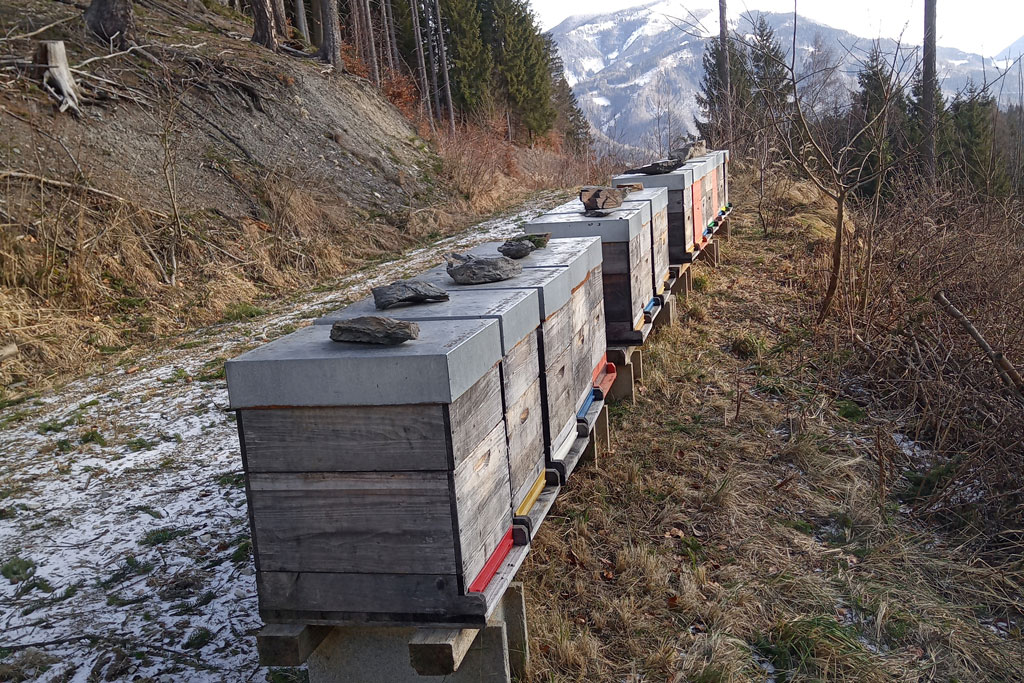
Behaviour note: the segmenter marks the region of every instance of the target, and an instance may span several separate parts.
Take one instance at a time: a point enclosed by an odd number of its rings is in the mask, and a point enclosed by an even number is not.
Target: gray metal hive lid
[[[493,319],[428,321],[420,323],[420,338],[395,346],[341,343],[330,341],[328,327],[314,325],[287,335],[227,362],[226,369],[230,407],[234,409],[279,406],[395,405],[451,403],[488,372],[501,358],[499,324]]]
[[[542,318],[546,319],[569,301],[572,289],[570,275],[567,269],[524,269],[523,273],[512,278],[500,282],[476,285],[457,285],[448,274],[445,266],[441,265],[416,276],[416,279],[430,283],[449,291],[517,290],[522,289],[537,290]]]
[[[667,209],[669,201],[667,188],[653,187],[631,193],[627,196],[627,200],[647,200],[650,204],[652,214],[655,214],[663,210]]]
[[[706,168],[705,159],[702,157],[696,157],[687,162],[682,168],[690,172],[691,184],[702,178],[706,173]]]
[[[368,297],[313,321],[315,325],[332,325],[335,321],[370,315],[383,316],[401,320],[417,321],[495,319],[499,324],[503,355],[507,355],[512,348],[541,325],[539,296],[536,290],[520,289],[512,290],[449,291],[449,301],[398,306],[382,311],[377,310],[373,298]]]
[[[586,278],[588,272],[602,263],[603,259],[600,238],[589,236],[576,238],[557,238],[549,240],[546,247],[536,250],[518,261],[524,268],[553,267],[567,267],[569,272],[573,289]],[[484,256],[498,255],[497,249],[502,243],[500,242],[488,242],[471,249],[469,253]]]
[[[632,192],[626,197],[621,206],[628,208],[636,208],[640,209],[643,223],[646,224],[650,222],[652,214],[651,202],[644,198],[635,196]],[[553,209],[544,215],[555,215],[572,214],[580,216],[581,218],[588,219],[585,215],[585,209],[583,203],[580,199],[576,199]],[[663,188],[656,188],[666,192],[668,191]],[[644,191],[654,191],[653,187],[652,189]]]
[[[692,180],[689,181],[677,170],[670,173],[657,175],[635,174],[623,174],[617,175],[612,178],[612,186],[637,183],[642,184],[644,188],[663,187],[672,190],[682,190],[691,184]]]
[[[534,234],[551,232],[552,237],[558,238],[565,237],[598,236],[605,242],[626,242],[638,235],[644,224],[640,207],[622,207],[611,212],[606,218],[590,218],[578,213],[554,214],[546,214],[525,225],[525,232]]]

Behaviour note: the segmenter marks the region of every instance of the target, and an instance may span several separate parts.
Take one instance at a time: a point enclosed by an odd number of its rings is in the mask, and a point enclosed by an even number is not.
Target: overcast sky
[[[997,54],[1024,34],[1024,0],[937,0],[938,44],[989,56]],[[895,38],[904,33],[904,42],[915,44],[922,43],[924,0],[798,0],[799,14],[818,22],[868,38],[880,36]],[[651,0],[531,0],[544,29],[551,29],[569,15],[610,12],[634,5],[649,4]],[[728,0],[730,19],[748,10],[792,12],[793,0]],[[673,3],[682,8],[700,8],[717,7],[717,2],[710,0],[678,0]]]

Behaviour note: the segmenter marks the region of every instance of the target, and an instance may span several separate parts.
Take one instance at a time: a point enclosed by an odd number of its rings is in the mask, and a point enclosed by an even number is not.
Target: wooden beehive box
[[[646,188],[640,191],[631,192],[623,205],[631,205],[635,202],[644,203],[651,215],[650,226],[652,257],[652,285],[654,294],[659,296],[665,293],[666,284],[670,276],[669,234],[668,227],[668,191],[664,188]]]
[[[617,187],[638,184],[642,185],[645,190],[652,188],[663,188],[667,189],[668,260],[671,266],[689,262],[694,249],[692,199],[692,169],[684,167],[670,173],[657,175],[633,174],[621,174],[613,178],[612,185]]]
[[[602,253],[600,238],[594,237],[551,239],[546,247],[535,251],[518,261],[525,270],[556,268],[568,272],[571,290],[570,305],[570,327],[571,343],[568,349],[556,349],[546,342],[544,348],[554,368],[572,367],[571,382],[561,377],[544,378],[544,396],[550,396],[554,415],[548,426],[555,435],[553,441],[556,445],[551,454],[551,461],[556,463],[562,460],[572,443],[572,426],[575,422],[575,416],[593,390],[594,379],[604,368],[606,349],[603,298]],[[501,242],[482,244],[469,252],[483,256],[494,256]],[[560,360],[554,353],[568,354],[568,365]]]
[[[652,286],[655,297],[664,294],[666,284],[670,276],[669,265],[668,218],[668,192],[666,188],[654,187],[628,193],[622,204],[623,207],[641,209],[643,229],[649,236],[650,241],[652,272],[651,270]],[[577,198],[551,210],[548,214],[581,214],[585,212],[582,201]]]
[[[725,210],[728,203],[728,152],[725,150],[719,150],[712,153],[716,156],[716,166],[717,194],[716,213]]]
[[[570,304],[572,289],[570,273],[567,269],[524,269],[522,274],[501,282],[477,285],[456,285],[447,273],[445,266],[438,266],[416,277],[450,291],[485,291],[530,290],[536,292],[540,305],[541,327],[539,341],[540,365],[543,385],[542,400],[544,419],[544,452],[549,461],[562,458],[572,445],[575,434],[575,414],[579,407],[572,390],[573,370],[571,349],[572,343],[572,308]]]
[[[483,625],[508,580],[508,562],[523,555],[526,546],[512,548],[512,511],[500,381],[501,339],[496,319],[420,322],[420,338],[394,347],[331,342],[327,326],[309,326],[229,361],[226,366],[230,405],[237,413],[257,574],[260,616],[268,623]]]
[[[531,221],[525,228],[527,233],[537,234],[550,233],[554,238],[592,236],[600,237],[602,242],[602,260],[603,292],[606,328],[606,338],[609,343],[634,343],[644,323],[644,310],[653,299],[650,233],[644,230],[642,209],[638,207],[622,207],[612,211],[605,217],[588,217],[579,213],[548,213]]]
[[[723,204],[728,205],[730,201],[729,198],[729,171],[730,155],[729,150],[722,150],[721,153],[723,157],[723,165],[722,163],[723,173],[722,175],[723,179],[722,183],[723,195]]]
[[[705,180],[710,166],[703,157],[698,157],[687,162],[680,170],[688,171],[691,181],[690,192],[692,211],[692,223],[693,239],[696,250],[701,248],[708,242],[705,233],[707,224],[710,220],[711,202],[710,194],[706,193]]]
[[[714,154],[701,157],[701,162],[703,166],[703,173],[700,184],[702,204],[702,234],[704,242],[707,242],[709,235],[708,227],[710,222],[714,220],[717,215],[717,211],[715,198],[717,194],[716,183],[716,168]]]
[[[525,515],[530,509],[524,505],[539,480],[542,487],[545,463],[539,346],[540,310],[538,291],[531,289],[449,290],[449,301],[392,307],[385,311],[377,311],[372,296],[316,320],[315,325],[331,325],[336,321],[363,316],[376,315],[417,322],[455,320],[491,319],[498,321],[501,344],[501,384],[504,412],[512,506],[517,515]]]

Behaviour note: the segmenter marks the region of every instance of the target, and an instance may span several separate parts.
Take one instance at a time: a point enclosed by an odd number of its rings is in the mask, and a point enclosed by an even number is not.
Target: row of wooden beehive
[[[598,235],[602,239],[604,287],[607,339],[609,343],[633,344],[643,342],[642,330],[647,321],[644,312],[663,295],[674,266],[689,263],[710,240],[713,222],[728,210],[727,177],[728,151],[716,151],[693,159],[671,173],[658,175],[624,174],[613,177],[613,185],[620,187],[640,186],[644,189],[630,193],[622,206],[601,217],[585,217],[582,201],[575,200],[558,207],[529,223],[525,230],[530,233],[550,233],[555,237]]]
[[[416,277],[449,291],[449,301],[391,309],[382,315],[418,322],[420,338],[392,348],[330,342],[328,325],[339,319],[378,314],[371,299],[362,300],[226,364],[231,407],[236,410],[246,479],[261,617],[267,622],[482,625],[501,596],[495,575],[517,569],[538,522],[531,510],[552,475],[564,484],[566,456],[577,443],[577,424],[606,368],[606,342],[623,340],[643,325],[645,308],[664,292],[669,271],[671,191],[658,187],[630,194],[626,203],[605,220],[586,217],[577,201],[529,223],[526,232],[554,234],[548,246],[522,259],[523,273],[502,283],[456,286],[441,266]],[[496,243],[473,249],[476,255],[497,256]]]
[[[577,413],[591,395],[605,355],[600,242],[595,238],[557,240],[522,260],[523,274],[501,282],[474,286],[456,286],[441,266],[416,277],[448,291],[449,301],[376,311],[372,299],[362,300],[226,364],[231,405],[237,412],[247,485],[261,615],[266,622],[482,624],[499,595],[489,596],[486,589],[514,550],[513,524],[518,520],[529,534],[532,505],[577,438]],[[418,322],[420,338],[398,346],[367,346],[330,342],[328,325],[337,320],[375,314]],[[496,242],[473,250],[497,257]]]
[[[645,188],[662,187],[668,189],[669,215],[669,258],[673,264],[689,262],[693,253],[700,250],[708,241],[710,233],[709,226],[729,204],[728,191],[728,177],[729,151],[723,150],[692,159],[671,173],[659,175],[627,174],[618,175],[613,178],[613,186],[640,184]]]

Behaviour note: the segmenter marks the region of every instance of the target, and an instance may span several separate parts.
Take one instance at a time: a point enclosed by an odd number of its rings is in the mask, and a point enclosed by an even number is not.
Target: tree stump
[[[41,41],[33,60],[33,75],[40,80],[42,88],[58,102],[60,113],[70,109],[75,116],[81,116],[77,84],[67,62],[66,50],[63,41]]]
[[[105,42],[110,43],[120,49],[125,49],[135,38],[136,28],[131,0],[93,0],[83,15],[88,28]]]

